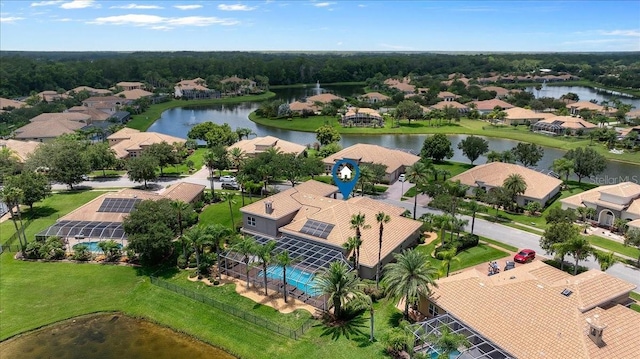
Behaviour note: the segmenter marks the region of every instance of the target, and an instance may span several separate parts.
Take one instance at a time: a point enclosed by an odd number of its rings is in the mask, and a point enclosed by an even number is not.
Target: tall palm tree
[[[365,295],[360,288],[360,281],[357,275],[354,271],[350,271],[347,265],[343,262],[333,262],[325,270],[318,274],[317,279],[317,285],[320,292],[329,297],[329,306],[333,309],[335,318],[340,318],[343,314],[342,309],[352,300],[357,300]]]
[[[481,205],[477,202],[477,201],[473,200],[467,203],[466,209],[470,212],[471,212],[472,217],[471,230],[471,234],[473,234],[474,230],[476,215],[478,213],[487,211],[485,206]]]
[[[445,231],[453,229],[453,223],[454,217],[448,214],[444,214],[433,217],[433,225],[441,231],[439,235],[441,240],[441,245],[445,245]]]
[[[277,254],[275,260],[278,266],[282,267],[283,273],[283,290],[284,302],[287,303],[287,292],[288,294],[287,285],[287,268],[295,263],[296,259],[292,258],[288,250],[284,250]]]
[[[379,238],[378,259],[376,271],[376,288],[379,288],[380,273],[381,265],[381,253],[383,240],[384,224],[388,223],[391,219],[391,217],[385,213],[381,211],[376,214],[376,220],[379,225]]]
[[[459,262],[461,258],[457,257],[457,248],[453,248],[448,250],[440,252],[439,254],[440,258],[442,261],[442,266],[447,268],[446,269],[446,277],[448,277],[450,272],[450,266],[452,261]]]
[[[552,169],[559,174],[562,175],[564,174],[565,178],[565,185],[568,181],[568,178],[571,172],[574,168],[574,163],[572,160],[562,157],[553,161]]]
[[[215,203],[214,177],[214,173],[216,165],[219,159],[216,153],[210,150],[205,153],[203,157],[204,163],[207,168],[209,173],[210,187],[212,193],[212,197]]]
[[[232,228],[235,232],[235,224],[234,220],[232,204],[236,204],[234,198],[236,194],[235,192],[222,192],[221,195],[221,199],[224,201],[228,202],[230,213],[232,225],[231,229]]]
[[[472,345],[467,338],[466,335],[453,332],[449,326],[445,324],[442,324],[437,331],[435,331],[427,336],[427,340],[437,349],[438,354],[437,359],[449,359],[453,353],[462,347],[468,348]]]
[[[201,273],[201,269],[202,257],[204,253],[204,248],[211,243],[211,237],[205,232],[204,228],[199,226],[195,226],[189,230],[182,236],[182,240],[186,243],[190,243],[193,247],[196,258],[197,274],[199,275]]]
[[[358,268],[359,260],[357,248],[362,244],[362,241],[355,236],[353,236],[348,238],[346,242],[342,245],[345,250],[349,253],[353,253],[354,263],[354,268]]]
[[[250,258],[255,252],[256,244],[257,244],[254,238],[247,236],[242,236],[239,242],[234,245],[233,250],[243,256],[243,261],[245,265],[246,284],[247,290],[249,287],[249,274],[250,268],[249,264]]]
[[[616,263],[618,262],[618,261],[613,251],[609,252],[595,251],[593,253],[599,265],[600,265],[601,271],[605,271]]]
[[[577,236],[574,236],[565,242],[559,243],[558,245],[564,253],[569,254],[574,257],[575,261],[574,270],[574,275],[577,275],[578,265],[579,261],[587,258],[589,254],[593,252],[593,248],[587,238],[578,234]]]
[[[394,254],[396,262],[385,265],[385,276],[383,280],[386,284],[389,297],[397,302],[404,299],[405,303],[404,318],[409,319],[409,304],[418,301],[420,296],[429,296],[431,292],[431,287],[438,287],[434,280],[437,274],[437,269],[431,265],[426,255],[421,252],[413,250],[406,250],[401,253]]]
[[[451,196],[452,200],[451,215],[455,216],[456,209],[458,206],[458,199],[465,196],[469,187],[460,183],[460,181],[450,182],[445,182],[444,187],[444,191]]]
[[[233,231],[227,227],[219,223],[214,223],[204,227],[204,232],[209,236],[210,242],[215,248],[218,273],[218,279],[222,280],[221,279],[221,252],[226,242],[230,237],[232,235]]]
[[[527,184],[522,175],[515,173],[508,176],[503,182],[503,187],[511,194],[512,200],[512,205],[517,203],[517,196],[524,194],[527,188]]]
[[[234,147],[229,150],[228,154],[232,167],[236,169],[236,170],[240,170],[241,167],[245,159],[245,157],[246,153],[239,148],[238,147]]]
[[[375,175],[371,167],[363,165],[364,166],[359,166],[360,170],[358,181],[359,185],[360,183],[361,192],[361,196],[364,196],[365,192],[365,188],[367,184],[372,184],[375,179]]]
[[[463,230],[466,225],[468,225],[469,221],[465,219],[454,217],[453,216],[451,238],[453,238],[453,234],[454,230],[456,233],[456,237],[459,241],[460,237],[460,234]]]
[[[276,246],[276,242],[271,240],[264,244],[256,244],[255,251],[255,255],[260,259],[264,281],[265,296],[268,296],[267,286],[268,282],[267,269],[268,271],[268,265],[272,263],[273,259],[273,252]]]
[[[21,189],[13,187],[15,188],[7,188],[0,190],[0,197],[7,206],[18,237],[21,248],[23,255],[26,249],[27,244],[27,240],[22,223],[20,209],[20,202],[22,201],[23,193]],[[18,226],[18,222],[17,217],[20,221],[20,229]],[[16,212],[14,214],[14,208],[16,208]]]
[[[361,231],[372,227],[368,224],[366,224],[366,220],[365,215],[359,212],[357,215],[352,215],[350,222],[350,228],[355,230],[357,240],[356,255],[356,269],[359,274],[359,265],[360,251],[360,247],[362,243],[362,235]]]
[[[181,236],[183,232],[183,223],[185,218],[190,212],[190,205],[180,200],[176,200],[171,202],[171,206],[175,212],[177,219],[179,228],[179,232]]]
[[[585,214],[586,218],[589,219],[593,219],[595,217],[596,213],[596,209],[594,208],[589,207],[586,211]]]
[[[406,177],[409,181],[415,184],[416,190],[416,195],[414,198],[413,219],[416,220],[418,189],[428,182],[428,176],[430,171],[428,165],[421,161],[420,161],[407,168]]]

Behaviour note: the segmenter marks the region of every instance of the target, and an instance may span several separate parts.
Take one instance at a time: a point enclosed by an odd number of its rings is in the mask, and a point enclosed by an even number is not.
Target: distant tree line
[[[0,54],[0,97],[26,96],[35,91],[69,89],[84,85],[100,88],[108,88],[121,81],[142,81],[159,88],[170,88],[176,81],[198,77],[207,79],[211,76],[218,78],[235,75],[274,85],[284,85],[319,81],[323,83],[365,81],[379,73],[385,76],[404,76],[410,73],[433,76],[454,73],[463,73],[469,77],[484,76],[491,72],[508,73],[526,73],[542,68],[569,72],[588,80],[611,86],[640,88],[640,74],[637,53],[608,53],[586,54],[561,53],[545,54],[486,54],[464,55],[420,53],[270,53],[248,52],[146,52],[142,53],[50,52],[16,52],[6,51]]]

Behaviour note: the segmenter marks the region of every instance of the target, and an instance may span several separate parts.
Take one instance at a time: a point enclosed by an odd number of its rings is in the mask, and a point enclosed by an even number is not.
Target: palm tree
[[[601,270],[601,271],[605,271],[619,261],[617,259],[615,256],[613,251],[606,253],[607,252],[598,251],[594,251],[593,253],[596,259],[600,266]]]
[[[381,265],[381,253],[383,240],[384,224],[388,223],[392,218],[384,212],[378,212],[376,216],[376,220],[379,225],[379,242],[378,259],[376,271],[376,289],[380,288],[379,287],[380,273]]]
[[[264,244],[257,244],[255,248],[255,255],[260,259],[262,267],[263,272],[265,296],[268,296],[267,286],[268,282],[268,278],[267,273],[268,266],[273,260],[273,252],[276,246],[276,242],[271,240]]]
[[[627,221],[623,219],[618,217],[617,219],[616,217],[613,223],[613,227],[614,227],[616,232],[623,233],[626,231],[627,225]]]
[[[467,338],[466,335],[453,332],[449,326],[445,324],[442,324],[437,331],[435,331],[427,336],[427,340],[437,349],[438,354],[437,359],[449,359],[451,354],[455,352],[461,347],[468,348],[472,345]]]
[[[199,226],[195,226],[185,233],[182,237],[183,241],[192,245],[195,253],[196,257],[197,274],[200,275],[201,271],[201,259],[204,252],[204,246],[211,244],[211,237],[205,232],[204,228]]]
[[[233,200],[236,194],[235,192],[222,192],[221,197],[222,200],[228,202],[230,213],[232,225],[231,229],[235,230],[235,224],[234,220],[232,204],[236,204],[237,203]]]
[[[472,214],[471,233],[472,235],[474,232],[474,228],[475,224],[476,214],[482,212],[486,212],[487,210],[485,206],[481,205],[477,202],[477,201],[473,200],[467,203],[466,209]]]
[[[237,147],[233,147],[228,151],[229,158],[233,168],[237,169],[235,170],[240,170],[240,168],[245,158],[245,152],[241,150],[241,149]]]
[[[207,168],[209,172],[210,188],[212,193],[212,197],[215,203],[214,177],[214,173],[216,165],[219,159],[215,152],[210,150],[205,153],[203,157],[204,163]]]
[[[515,203],[517,207],[517,196],[524,194],[527,188],[527,184],[524,179],[522,175],[516,173],[512,173],[506,178],[503,183],[503,187],[511,194],[512,198],[512,205]]]
[[[7,188],[0,190],[0,197],[7,206],[18,237],[23,255],[26,249],[27,244],[27,240],[22,223],[21,215],[20,210],[20,202],[22,201],[23,193],[21,189],[13,187],[14,188]],[[20,229],[18,225],[17,217],[20,221]],[[16,208],[16,212],[14,214],[14,208]]]
[[[565,176],[565,183],[569,182],[568,181],[568,178],[570,174],[574,167],[574,163],[572,160],[562,157],[553,161],[552,169],[556,172],[561,175],[564,174]]]
[[[440,231],[441,246],[445,244],[445,230],[452,229],[454,217],[448,214],[442,214],[444,215],[439,215],[434,217],[433,221],[434,227],[438,228]]]
[[[214,223],[204,227],[204,232],[208,237],[211,244],[215,247],[217,267],[218,269],[218,277],[221,281],[221,251],[229,237],[232,235],[233,231],[225,226],[219,223]]]
[[[595,217],[596,213],[596,209],[594,208],[589,207],[586,211],[585,214],[586,218],[589,219],[593,219]]]
[[[442,266],[447,268],[446,269],[446,277],[448,277],[450,272],[450,266],[452,261],[460,262],[460,258],[458,257],[457,256],[457,248],[453,248],[448,250],[440,252],[439,254],[440,258],[442,261]]]
[[[286,277],[287,273],[287,268],[296,262],[296,260],[290,256],[288,250],[284,250],[277,254],[275,260],[278,266],[282,267],[283,271],[283,290],[284,302],[287,303],[287,292],[288,294]]]
[[[562,248],[564,253],[569,254],[574,257],[575,261],[574,271],[573,275],[577,275],[578,265],[579,261],[587,258],[589,254],[593,252],[593,248],[586,237],[579,235],[573,237],[567,241],[559,244]]]
[[[249,274],[250,268],[249,264],[250,256],[254,254],[257,243],[252,237],[246,236],[242,236],[240,241],[234,245],[233,250],[243,256],[243,263],[245,264],[246,284],[247,290],[249,287]]]
[[[355,229],[357,241],[356,254],[356,269],[359,274],[359,261],[360,247],[362,243],[362,230],[371,228],[371,225],[366,224],[365,219],[365,214],[360,213],[352,215],[350,222],[350,228]]]
[[[360,185],[361,191],[361,196],[364,196],[365,190],[365,186],[373,182],[375,178],[375,175],[371,167],[362,165],[364,166],[359,167],[360,171],[358,181]]]
[[[580,217],[581,221],[585,222],[585,218],[586,212],[588,207],[583,207],[583,206],[581,207],[577,207],[576,210],[577,213]]]
[[[345,250],[349,253],[353,253],[354,263],[354,268],[358,268],[359,260],[357,248],[362,244],[361,240],[354,236],[353,237],[349,237],[346,242],[342,245]]]
[[[409,310],[409,304],[418,301],[420,296],[429,296],[431,293],[431,286],[438,287],[433,278],[437,275],[437,269],[432,267],[426,255],[421,252],[413,250],[406,250],[401,253],[394,255],[396,262],[385,265],[385,276],[383,280],[387,284],[388,296],[397,302],[404,299],[405,303],[404,317],[408,320]]]
[[[333,309],[335,318],[340,318],[342,315],[342,309],[348,304],[350,300],[356,300],[365,296],[360,287],[360,281],[357,275],[354,271],[350,271],[347,265],[343,262],[332,262],[327,269],[318,274],[317,279],[317,285],[320,292],[329,297],[329,306]]]
[[[427,183],[430,170],[428,165],[421,161],[420,161],[407,168],[406,178],[411,182],[415,184],[416,190],[416,194],[414,198],[413,219],[416,220],[418,189],[422,186]]]
[[[171,202],[171,206],[175,212],[177,216],[178,225],[179,227],[179,232],[181,236],[183,232],[183,222],[186,216],[189,214],[190,206],[189,204],[184,202],[180,200],[176,200]]]
[[[455,230],[456,234],[456,237],[459,241],[460,235],[460,233],[469,222],[465,219],[458,218],[454,216],[453,218],[452,225],[452,229],[451,238],[453,238],[453,233]]]

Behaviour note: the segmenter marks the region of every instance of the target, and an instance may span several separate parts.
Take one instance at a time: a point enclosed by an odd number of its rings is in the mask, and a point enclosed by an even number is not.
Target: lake
[[[581,102],[582,101],[588,101],[595,99],[599,105],[603,101],[609,101],[609,106],[613,107],[612,99],[618,98],[621,102],[633,105],[636,109],[640,107],[640,98],[636,98],[632,96],[615,92],[604,90],[581,86],[550,86],[544,85],[539,92],[535,87],[528,87],[524,89],[532,93],[533,93],[536,98],[547,97],[559,99],[562,96],[570,92],[578,95]]]
[[[175,108],[165,111],[160,118],[148,130],[185,138],[193,124],[209,121],[220,124],[229,123],[232,128],[243,127],[250,128],[259,136],[271,135],[285,140],[305,145],[316,142],[314,133],[284,130],[260,125],[253,122],[248,118],[249,114],[260,106],[260,103],[247,102],[238,104],[228,104],[194,108]],[[386,147],[409,150],[418,154],[427,135],[349,135],[343,134],[341,144],[344,148],[357,143],[375,144]],[[604,177],[607,184],[638,178],[640,171],[640,166],[623,162],[609,161],[606,170],[596,179],[601,185]],[[277,99],[292,101],[314,93],[314,88],[290,88],[281,90],[274,90]],[[565,152],[561,150],[546,147],[544,156],[537,167],[541,169],[548,169],[555,159],[563,156]],[[516,146],[518,142],[512,140],[486,137],[491,150],[502,151],[510,149]],[[358,86],[328,86],[324,89],[341,96],[362,93],[362,88]],[[463,162],[469,161],[456,146],[467,135],[450,135],[454,150],[452,161]],[[486,157],[480,157],[475,163],[486,163]]]
[[[185,335],[152,323],[118,314],[107,314],[79,318],[57,324],[10,339],[0,344],[0,358],[5,359],[39,358],[76,359],[94,358],[109,359],[133,358],[140,359],[169,359],[178,358],[201,359],[235,359],[230,354]]]

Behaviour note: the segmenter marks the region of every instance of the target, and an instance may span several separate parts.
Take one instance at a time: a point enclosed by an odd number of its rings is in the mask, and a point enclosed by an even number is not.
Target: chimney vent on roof
[[[573,292],[570,290],[565,288],[561,293],[563,295],[567,297],[569,297]]]
[[[605,346],[602,336],[604,330],[607,326],[603,324],[599,321],[599,315],[595,314],[592,318],[587,318],[586,320],[589,325],[589,330],[588,335],[595,344],[599,347]]]
[[[271,201],[265,201],[265,211],[267,214],[271,214],[273,211],[273,202]]]

